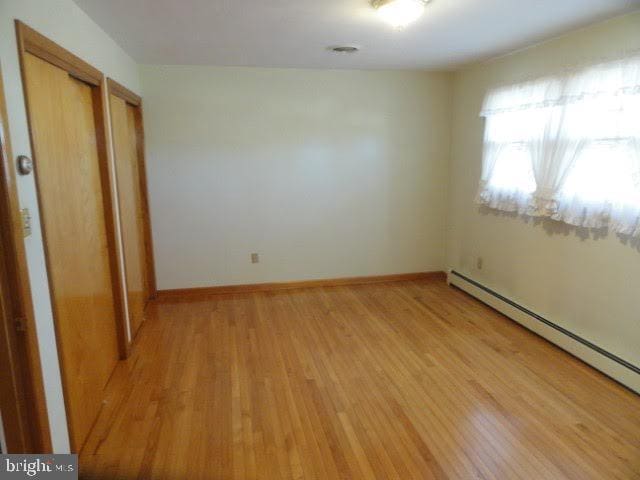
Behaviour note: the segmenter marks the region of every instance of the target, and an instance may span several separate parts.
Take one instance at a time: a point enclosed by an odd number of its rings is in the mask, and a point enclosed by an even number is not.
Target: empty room
[[[468,480],[640,480],[640,0],[4,0],[0,4],[0,479],[281,480]]]

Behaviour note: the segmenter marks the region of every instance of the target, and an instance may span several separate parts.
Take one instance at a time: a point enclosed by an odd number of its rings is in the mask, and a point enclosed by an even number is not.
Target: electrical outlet
[[[478,270],[482,270],[483,268],[484,262],[482,257],[477,257],[477,259],[476,266]]]
[[[259,263],[260,260],[259,255],[258,253],[252,253],[251,256],[251,263],[253,264],[255,264]]]

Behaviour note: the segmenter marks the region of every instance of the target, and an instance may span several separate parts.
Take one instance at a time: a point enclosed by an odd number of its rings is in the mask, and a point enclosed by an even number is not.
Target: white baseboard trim
[[[513,320],[587,363],[608,376],[632,390],[640,394],[640,368],[624,360],[596,345],[563,328],[470,278],[455,271],[449,271],[447,278],[448,283],[457,287],[500,312]]]

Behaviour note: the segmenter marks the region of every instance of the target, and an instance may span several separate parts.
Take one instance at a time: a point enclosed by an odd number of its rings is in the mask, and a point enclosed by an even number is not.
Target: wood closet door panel
[[[54,314],[72,448],[77,451],[82,447],[102,405],[103,391],[118,360],[118,351],[114,299],[110,266],[97,139],[96,89],[72,77],[65,71],[27,52],[24,58],[25,80],[29,106],[40,207]]]
[[[138,137],[136,128],[135,107],[127,103],[121,98],[110,94],[111,119],[114,144],[116,171],[124,254],[129,314],[132,336],[136,334],[144,319],[144,309],[149,296],[148,276],[146,259],[143,200],[141,190],[141,182],[140,167],[138,159]]]

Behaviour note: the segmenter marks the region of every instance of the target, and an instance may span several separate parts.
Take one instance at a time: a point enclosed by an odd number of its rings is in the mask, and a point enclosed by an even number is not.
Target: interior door
[[[66,406],[72,448],[77,451],[81,448],[101,408],[104,388],[118,360],[118,350],[114,302],[98,146],[99,90],[71,76],[67,72],[29,53],[24,53],[23,66],[28,104],[43,230]]]
[[[20,388],[18,375],[18,367],[15,363],[16,357],[11,341],[13,332],[11,329],[14,325],[9,306],[9,290],[5,267],[5,253],[3,245],[3,240],[0,235],[0,405],[2,409],[3,430],[0,435],[5,434],[0,444],[6,446],[1,453],[14,453],[24,451],[28,442],[20,413]],[[0,217],[1,227],[7,228],[8,219]]]
[[[129,315],[132,337],[136,334],[144,319],[144,308],[150,296],[146,255],[144,213],[139,155],[139,138],[136,123],[136,106],[131,105],[118,96],[110,94],[111,119],[115,157],[117,183],[123,244]]]

